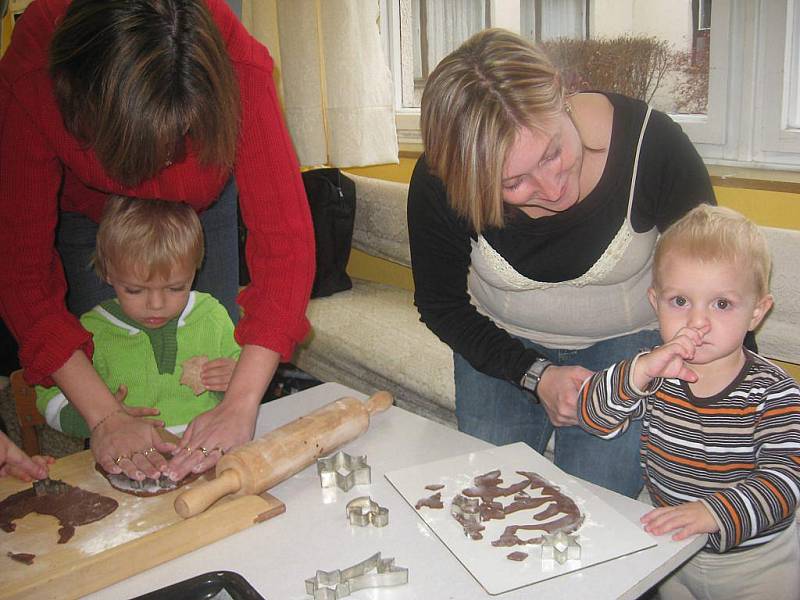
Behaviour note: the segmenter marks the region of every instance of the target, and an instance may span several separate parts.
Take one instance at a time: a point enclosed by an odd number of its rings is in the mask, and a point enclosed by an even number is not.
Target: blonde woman
[[[424,323],[454,351],[457,419],[461,430],[496,444],[523,441],[542,453],[555,431],[555,463],[567,472],[633,497],[643,486],[638,461],[638,430],[634,427],[612,442],[597,439],[575,427],[578,388],[591,373],[659,342],[656,318],[647,299],[653,247],[660,232],[698,203],[715,203],[707,171],[688,138],[666,114],[650,110],[645,103],[615,94],[595,92],[566,96],[558,73],[537,47],[510,32],[491,28],[475,35],[442,61],[430,75],[422,99],[422,129],[425,151],[414,171],[409,189],[408,216],[416,303]]]

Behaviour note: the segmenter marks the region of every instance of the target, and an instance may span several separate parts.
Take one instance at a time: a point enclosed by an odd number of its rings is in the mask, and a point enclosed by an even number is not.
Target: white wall
[[[614,37],[626,34],[653,36],[668,40],[678,49],[691,49],[692,21],[691,0],[593,0],[590,4],[590,31],[592,37]]]

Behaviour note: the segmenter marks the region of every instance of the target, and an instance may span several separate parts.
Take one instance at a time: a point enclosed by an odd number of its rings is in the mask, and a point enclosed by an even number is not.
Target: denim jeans
[[[199,215],[205,236],[205,255],[203,263],[195,278],[193,289],[211,294],[226,308],[234,323],[238,322],[239,313],[236,301],[239,271],[237,204],[238,189],[232,177],[223,189],[218,199],[205,211]],[[56,239],[56,247],[61,257],[68,285],[67,308],[78,317],[103,301],[115,297],[113,288],[97,276],[91,264],[91,260],[95,247],[98,225],[82,214],[71,212],[61,212],[59,218]]]
[[[605,440],[585,432],[577,426],[555,428],[551,423],[543,407],[533,402],[529,394],[512,383],[486,375],[476,370],[460,354],[454,353],[454,368],[456,399],[456,414],[459,430],[494,444],[503,445],[522,441],[538,452],[543,454],[551,435],[555,432],[555,464],[568,473],[630,497],[636,497],[642,489],[643,483],[639,460],[641,421],[634,422],[626,433],[612,440]],[[528,347],[535,348],[556,365],[579,365],[595,372],[661,343],[658,331],[648,330],[600,342],[582,350],[566,350],[545,348],[527,340],[520,340]]]

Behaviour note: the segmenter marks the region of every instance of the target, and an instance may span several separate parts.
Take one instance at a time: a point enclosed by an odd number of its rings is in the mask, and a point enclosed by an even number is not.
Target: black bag
[[[311,297],[325,297],[352,287],[352,283],[346,272],[346,266],[349,259],[354,224],[356,195],[354,182],[343,174],[336,168],[323,168],[303,172],[302,177],[312,216],[316,243],[316,271]],[[239,222],[240,285],[245,286],[251,281],[244,254],[247,232],[240,215]]]
[[[336,168],[323,168],[303,172],[302,176],[312,215],[316,242],[316,272],[311,297],[324,297],[352,288],[352,281],[345,271],[350,254],[354,223],[356,199],[355,183]]]

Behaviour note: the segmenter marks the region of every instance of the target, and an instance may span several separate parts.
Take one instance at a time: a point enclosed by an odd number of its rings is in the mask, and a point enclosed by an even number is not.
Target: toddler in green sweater
[[[96,370],[112,392],[135,414],[157,414],[167,427],[188,424],[194,417],[215,407],[229,383],[241,350],[234,338],[234,326],[225,308],[210,295],[190,290],[195,274],[203,259],[204,243],[202,228],[196,212],[184,203],[111,196],[108,201],[98,231],[94,265],[98,275],[113,287],[116,297],[100,304],[81,316],[80,322],[92,334],[94,349],[92,360]],[[37,386],[37,407],[52,427],[76,437],[89,437],[90,432],[84,419],[58,388]]]

